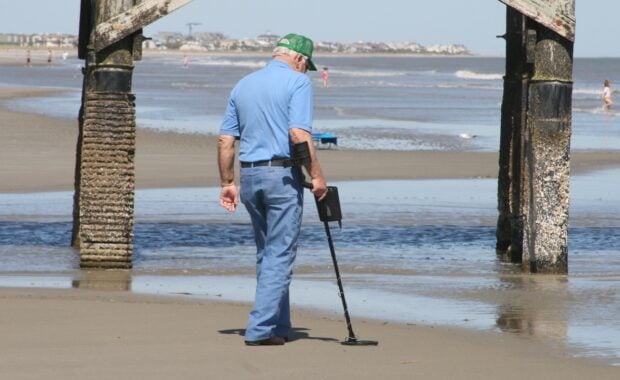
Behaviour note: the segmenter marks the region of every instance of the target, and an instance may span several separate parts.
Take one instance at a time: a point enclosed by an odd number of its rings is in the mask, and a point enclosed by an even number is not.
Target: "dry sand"
[[[568,358],[558,350],[532,338],[522,339],[515,335],[486,332],[475,332],[442,327],[393,325],[355,320],[358,336],[381,341],[377,347],[349,347],[340,345],[338,341],[346,332],[344,322],[301,311],[293,312],[295,331],[290,342],[281,347],[248,347],[243,345],[241,336],[249,306],[178,298],[138,296],[127,293],[86,290],[31,290],[5,289],[0,291],[2,310],[0,314],[0,378],[9,379],[319,379],[560,379],[618,379],[620,369],[581,359]]]
[[[440,327],[386,324],[376,321],[353,321],[360,337],[381,341],[379,347],[348,347],[337,344],[347,331],[343,322],[297,309],[294,314],[295,333],[285,347],[245,347],[241,335],[249,306],[177,297],[154,297],[119,291],[79,289],[58,290],[12,289],[0,289],[0,378],[5,379],[171,379],[411,379],[620,379],[620,369],[594,360],[571,358],[563,348],[535,338],[495,332],[480,332]],[[28,192],[72,189],[78,121],[57,119],[0,109],[0,192]],[[497,153],[412,152],[322,150],[319,155],[328,180],[497,177]],[[215,161],[215,138],[151,132],[140,130],[136,158],[137,187],[210,186],[218,183]],[[619,165],[620,159],[615,152],[577,152],[572,155],[573,173]],[[0,101],[17,96],[33,96],[46,90],[4,89],[0,90]]]

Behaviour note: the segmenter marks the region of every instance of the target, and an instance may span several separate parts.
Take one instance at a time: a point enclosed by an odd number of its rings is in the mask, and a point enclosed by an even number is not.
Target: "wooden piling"
[[[79,132],[76,157],[72,245],[80,250],[80,267],[117,268],[132,268],[134,211],[135,171],[134,161],[136,141],[135,96],[131,93],[134,61],[141,59],[142,27],[187,3],[191,0],[82,0],[81,7],[79,57],[85,60],[83,93],[79,119]]]
[[[532,64],[528,63],[526,43],[527,39],[527,18],[519,12],[509,7],[507,11],[505,41],[506,39],[506,73],[504,77],[504,87],[501,114],[500,146],[498,182],[498,219],[496,233],[496,250],[497,254],[512,262],[522,262],[523,217],[526,213],[526,203],[522,202],[524,185],[522,173],[524,166],[523,147],[524,143],[523,134],[526,123],[527,97],[530,73]]]
[[[526,248],[523,253],[524,269],[532,272],[553,273],[568,273],[568,228],[570,165],[570,140],[572,132],[572,62],[573,56],[572,43],[549,29],[537,27],[538,38],[535,50],[535,64],[534,75],[529,88],[528,101],[527,143],[526,151],[529,180],[529,211],[524,230]]]
[[[134,162],[135,148],[135,98],[131,91],[131,84],[135,35],[114,43],[98,54],[93,52],[93,27],[134,6],[132,0],[96,1],[96,9],[89,9],[94,25],[90,25],[86,53],[85,80],[78,146],[79,163],[76,167],[76,194],[74,198],[74,222],[73,243],[80,251],[80,267],[128,268],[132,267],[135,170]]]
[[[508,257],[512,262],[523,262],[523,271],[535,273],[568,273],[568,222],[570,166],[570,141],[572,129],[572,88],[573,48],[575,24],[574,13],[574,0],[557,0],[543,4],[534,0],[499,0],[510,6],[507,12],[507,58],[500,143],[500,170],[498,184],[498,205],[497,252]]]

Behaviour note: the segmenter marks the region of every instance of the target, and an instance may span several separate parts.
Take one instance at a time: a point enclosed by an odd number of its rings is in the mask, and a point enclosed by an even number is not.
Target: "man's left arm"
[[[289,131],[292,144],[296,144],[306,142],[308,145],[310,156],[310,163],[306,165],[306,169],[311,178],[313,188],[311,190],[314,195],[321,200],[324,198],[327,193],[327,186],[314,146],[311,133],[301,128],[291,128]]]

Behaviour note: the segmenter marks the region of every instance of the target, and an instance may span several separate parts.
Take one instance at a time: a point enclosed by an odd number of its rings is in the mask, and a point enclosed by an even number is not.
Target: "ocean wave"
[[[379,150],[402,151],[417,151],[422,150],[426,151],[431,150],[447,150],[446,147],[439,143],[434,141],[426,141],[419,139],[415,139],[391,138],[387,137],[379,138],[369,138],[353,136],[347,136],[347,139],[341,139],[339,146],[340,148],[358,150]]]
[[[503,80],[503,74],[493,73],[479,73],[467,70],[459,70],[455,72],[455,76],[462,79],[481,80]]]
[[[205,60],[196,60],[191,62],[192,65],[212,66],[231,67],[238,67],[254,69],[258,69],[267,65],[267,61],[263,60],[241,61],[225,60],[217,60],[207,59]]]
[[[598,107],[588,108],[573,107],[572,112],[579,113],[600,114],[602,115],[611,117],[620,116],[620,110],[606,110],[601,106]]]
[[[413,89],[460,89],[471,90],[494,91],[501,91],[503,88],[502,84],[481,84],[461,83],[457,84],[443,83],[428,83],[380,80],[362,80],[352,83],[346,83],[338,82],[330,84],[330,87],[339,88],[357,88],[361,87],[390,88]],[[316,79],[317,83],[320,81],[320,78]]]
[[[189,89],[212,89],[229,88],[229,86],[217,84],[198,83],[182,82],[172,82],[170,86],[174,88]]]
[[[413,72],[405,71],[380,71],[374,70],[370,71],[348,70],[344,70],[330,69],[330,73],[334,75],[352,77],[395,77],[411,75],[413,74]]]
[[[600,97],[603,90],[591,88],[573,88],[573,95],[577,94],[580,95],[591,95],[596,97]]]
[[[445,89],[470,89],[485,90],[500,91],[504,89],[502,85],[482,85],[460,84],[439,84],[434,86],[429,86],[429,87]]]

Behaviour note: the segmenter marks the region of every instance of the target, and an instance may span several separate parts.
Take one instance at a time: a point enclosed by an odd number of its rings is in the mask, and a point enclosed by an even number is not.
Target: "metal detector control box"
[[[342,220],[342,216],[340,204],[338,191],[337,187],[333,186],[327,186],[327,194],[323,200],[319,201],[315,198],[317,206],[319,217],[322,222],[331,222],[335,221],[339,222]]]

